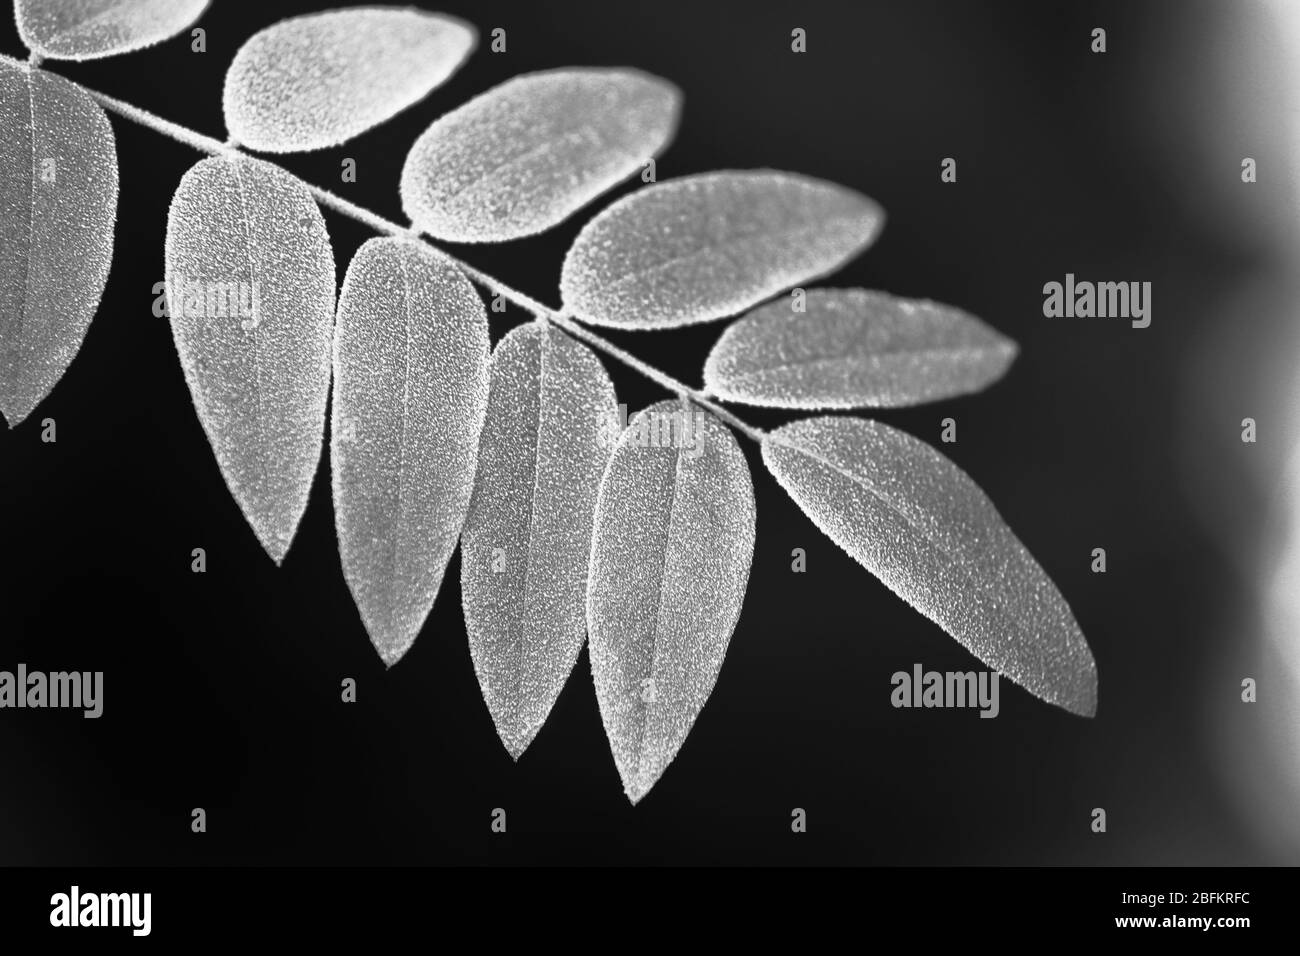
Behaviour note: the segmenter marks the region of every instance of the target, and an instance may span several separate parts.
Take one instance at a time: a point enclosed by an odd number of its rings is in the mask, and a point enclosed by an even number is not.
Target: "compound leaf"
[[[755,538],[755,506],[748,464],[730,432],[713,417],[673,400],[652,405],[634,418],[620,438],[600,486],[593,538],[587,611],[591,664],[603,723],[626,794],[634,804],[645,795],[676,756],[713,688],[742,606]]]
[[[629,69],[562,69],[515,77],[435,121],[412,147],[402,172],[401,193],[404,210],[419,229],[435,237],[458,242],[498,242],[539,233],[557,225],[604,192],[635,173],[667,145],[676,129],[681,97],[676,87],[660,78]]]
[[[808,290],[800,313],[793,309],[795,300],[780,299],[755,309],[729,327],[711,351],[703,371],[706,387],[722,399],[762,406],[803,409],[906,406],[975,392],[1003,376],[1017,352],[1017,345],[973,316],[955,308],[924,300],[912,300],[863,289]]]
[[[769,433],[761,448],[766,466],[810,518],[828,536],[902,598],[941,627],[983,661],[1046,701],[1083,716],[1095,715],[1097,695],[1096,663],[1069,606],[1051,580],[1002,520],[992,503],[968,475],[926,443],[880,423],[856,418],[820,417],[795,422]]]
[[[367,240],[351,261],[340,297],[335,345],[331,451],[337,532],[344,573],[373,645],[387,665],[395,664],[413,644],[436,598],[470,503],[489,386],[487,317],[481,300],[461,271],[417,241],[393,238]]]
[[[472,52],[478,37],[472,25],[451,17],[411,9],[362,7],[289,18],[258,32],[239,49],[226,75],[223,100],[228,131],[237,141],[254,150],[275,153],[310,151],[338,145],[384,122],[414,104],[448,79]]]
[[[793,285],[826,275],[866,248],[882,228],[885,214],[875,202],[849,189],[825,181],[789,173],[761,170],[716,172],[685,177],[640,189],[616,202],[592,219],[576,238],[563,263],[561,290],[566,310],[587,323],[631,329],[661,329],[709,321],[740,312]]]
[[[11,427],[24,420],[55,386],[79,350],[104,290],[112,255],[118,188],[118,168],[113,133],[103,110],[79,88],[61,77],[0,57],[0,409]]]
[[[473,499],[462,537],[462,593],[471,653],[484,698],[504,746],[516,760],[540,730],[568,677],[586,636],[586,591],[597,490],[618,433],[613,385],[593,352],[549,324],[533,321],[505,335],[493,354],[490,396]]]
[[[157,44],[178,34],[198,20],[209,4],[209,0],[15,0],[15,12],[20,38],[29,49],[45,58],[79,61],[101,58],[130,52]]]
[[[169,210],[165,251],[168,311],[176,348],[199,416],[230,490],[269,555],[278,564],[288,550],[306,505],[322,447],[330,373],[330,351],[335,291],[334,257],[321,213],[303,184],[276,167],[255,159],[216,157],[202,160],[183,176]]]

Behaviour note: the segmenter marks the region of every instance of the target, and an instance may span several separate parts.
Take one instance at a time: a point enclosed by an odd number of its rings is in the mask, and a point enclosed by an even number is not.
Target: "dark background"
[[[165,320],[151,315],[169,200],[194,151],[113,117],[122,171],[114,265],[100,312],[66,377],[24,425],[0,435],[0,668],[104,670],[105,716],[31,710],[0,712],[0,864],[411,863],[1255,863],[1275,859],[1239,815],[1207,742],[1214,708],[1239,694],[1236,635],[1215,625],[1218,609],[1242,598],[1246,584],[1192,514],[1183,444],[1199,432],[1234,435],[1239,409],[1188,424],[1182,401],[1181,363],[1220,296],[1273,261],[1269,238],[1282,196],[1267,181],[1242,191],[1237,162],[1209,170],[1198,143],[1210,128],[1228,156],[1281,161],[1228,107],[1204,95],[1206,60],[1234,32],[1263,41],[1269,29],[1247,6],[1181,2],[744,4],[476,3],[442,4],[480,28],[480,49],[452,80],[410,111],[339,149],[285,160],[286,167],[390,218],[401,218],[396,183],[407,148],[435,117],[516,73],[565,65],[633,65],[672,79],[686,92],[683,127],[658,166],[659,179],[717,168],[775,167],[821,176],[871,194],[890,214],[880,242],[828,282],[932,298],[970,309],[1023,346],[1008,377],[979,396],[879,416],[936,444],[942,417],[956,417],[960,442],[941,448],[980,483],[1070,601],[1099,662],[1100,706],[1096,720],[1078,719],[1003,681],[1000,716],[891,709],[889,675],[899,669],[970,669],[979,662],[820,535],[767,474],[749,442],[758,506],[757,544],[747,601],[714,694],[677,759],[639,807],[629,807],[607,748],[584,651],[547,725],[516,766],[498,741],[472,671],[459,602],[458,556],[419,641],[390,672],[373,652],[340,572],[325,455],[305,518],[283,568],[272,566],[227,491],[192,406]],[[125,57],[50,69],[220,138],[222,76],[239,43],[282,16],[319,10],[322,1],[218,3],[203,17],[209,51],[191,54],[188,35]],[[1153,281],[1154,324],[1043,318],[1041,286],[1069,272],[1091,280]],[[467,260],[556,305],[560,260],[589,211],[538,239],[463,250]],[[678,331],[610,336],[693,384],[722,322]],[[340,279],[366,229],[327,212]],[[632,409],[665,396],[634,373],[606,363]],[[1216,183],[1236,209],[1234,229],[1206,213],[1205,183]],[[22,55],[11,21],[0,17],[0,52]],[[1089,53],[1091,27],[1108,29],[1108,53]],[[940,184],[940,160],[958,158],[958,184]],[[1091,548],[1107,548],[1109,573],[1089,573]],[[508,54],[488,52],[493,27],[508,29]],[[339,183],[341,158],[358,160],[358,183]],[[508,834],[489,832],[492,808],[508,810]],[[340,703],[342,678],[358,680],[359,703]],[[790,53],[792,27],[808,30],[808,53]],[[58,444],[40,443],[41,419],[57,419]],[[190,833],[191,808],[207,809],[208,833]],[[791,808],[807,809],[808,833],[790,833]],[[1091,808],[1107,808],[1108,833],[1090,832]],[[207,549],[208,573],[190,573],[192,548]],[[793,547],[808,550],[808,573],[790,572]],[[738,409],[764,427],[789,416]],[[495,316],[494,339],[525,315]]]

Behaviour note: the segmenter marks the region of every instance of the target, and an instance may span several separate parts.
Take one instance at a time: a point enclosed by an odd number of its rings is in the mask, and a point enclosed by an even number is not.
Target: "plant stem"
[[[322,206],[362,223],[378,233],[419,241],[458,267],[474,282],[539,318],[546,320],[686,400],[706,410],[752,440],[761,443],[766,435],[764,431],[750,425],[719,404],[703,390],[695,389],[652,366],[575,321],[574,317],[548,307],[522,292],[516,290],[442,249],[412,227],[405,227],[322,188],[295,177]],[[246,156],[234,141],[223,142],[167,120],[152,113],[77,83],[89,96],[107,110],[197,150],[215,156]],[[287,175],[294,175],[273,163]]]

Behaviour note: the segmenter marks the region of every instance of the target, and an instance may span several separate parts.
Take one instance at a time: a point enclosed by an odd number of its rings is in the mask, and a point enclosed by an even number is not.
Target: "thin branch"
[[[575,321],[574,317],[550,308],[524,293],[514,289],[442,249],[412,227],[402,226],[321,187],[305,182],[277,165],[283,171],[304,185],[321,205],[364,224],[377,233],[420,241],[440,256],[452,262],[478,284],[538,318],[546,320],[679,396],[705,409],[752,440],[761,443],[767,433],[750,425],[716,402],[705,392],[691,387],[641,360]],[[234,141],[222,142],[165,119],[157,115],[77,83],[93,99],[106,109],[190,147],[213,156],[245,155]]]
[[[227,155],[238,151],[222,142],[165,119],[157,115],[84,86],[77,84],[88,95],[106,109],[119,115],[137,124],[147,127],[194,149],[213,155]]]

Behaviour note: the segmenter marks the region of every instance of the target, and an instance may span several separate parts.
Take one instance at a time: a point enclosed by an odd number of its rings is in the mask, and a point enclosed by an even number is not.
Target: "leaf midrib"
[[[777,374],[797,369],[839,365],[863,365],[877,358],[888,360],[899,358],[923,358],[936,356],[967,357],[995,353],[1001,350],[997,344],[984,345],[971,345],[952,347],[932,347],[920,349],[893,348],[864,352],[852,352],[845,354],[809,357],[801,360],[743,370],[733,373],[732,380],[748,380],[765,375]]]
[[[517,665],[515,669],[515,689],[510,701],[512,730],[521,737],[523,729],[520,725],[522,698],[521,690],[525,671],[524,645],[525,641],[525,621],[529,616],[532,594],[530,589],[539,487],[538,470],[544,426],[546,377],[550,327],[539,322],[537,326],[539,333],[538,377],[537,396],[537,415],[534,433],[534,446],[531,461],[532,471],[527,532],[523,586],[523,599],[520,617],[514,622],[518,638],[513,642],[517,650]]]
[[[650,701],[642,701],[640,732],[638,736],[636,777],[633,782],[640,786],[646,773],[645,762],[645,740],[650,720],[651,710],[660,700],[657,673],[659,639],[662,629],[666,573],[669,562],[669,552],[673,539],[673,530],[678,511],[679,487],[682,474],[682,458],[680,446],[675,442],[672,447],[674,457],[672,491],[663,538],[662,559],[660,564],[659,583],[655,608],[655,624],[650,647],[650,676],[652,697]],[[635,691],[640,701],[640,684]]]

